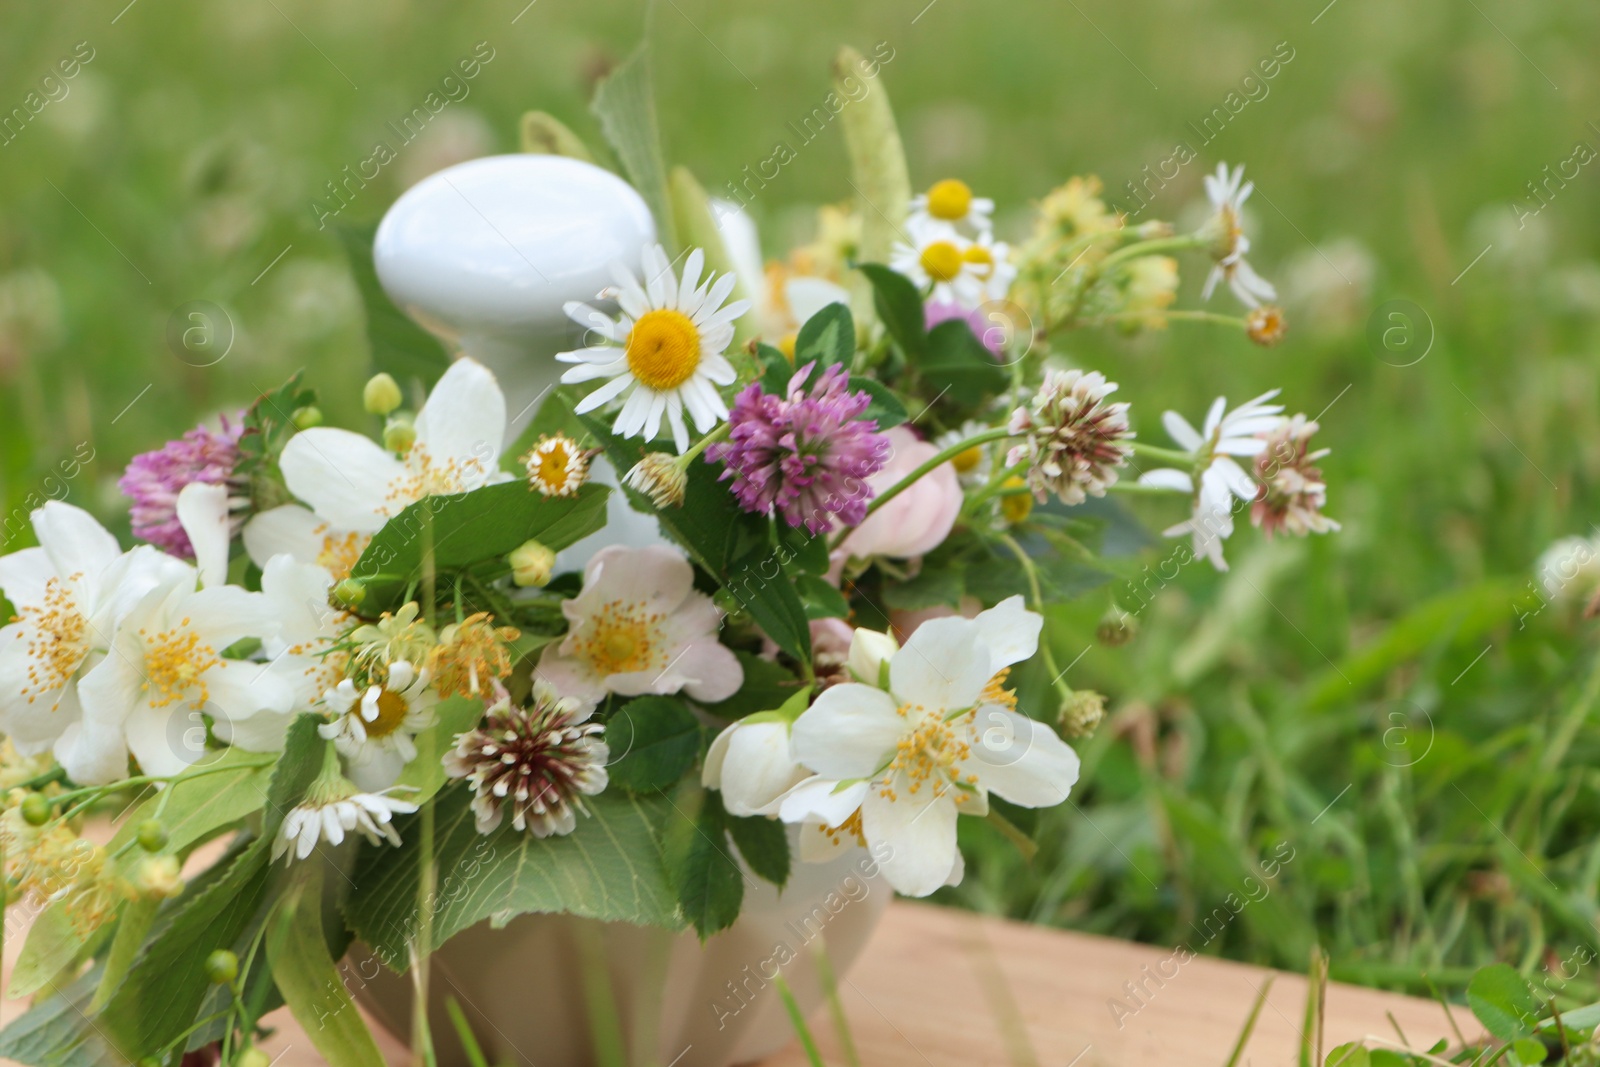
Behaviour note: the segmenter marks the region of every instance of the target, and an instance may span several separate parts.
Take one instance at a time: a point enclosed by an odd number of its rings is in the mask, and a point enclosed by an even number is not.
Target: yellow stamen
[[[700,333],[692,320],[681,312],[670,309],[655,309],[644,314],[635,323],[626,340],[625,347],[629,369],[638,381],[651,389],[662,391],[674,389],[692,376],[701,362]]]
[[[60,690],[73,676],[89,651],[86,621],[79,611],[71,588],[54,577],[47,581],[41,605],[22,608],[10,621],[14,623],[29,622],[32,626],[18,629],[15,637],[28,640],[27,684],[21,691],[31,705],[39,695]],[[83,577],[77,573],[67,580],[74,583]],[[52,712],[60,704],[58,695],[51,708]]]
[[[663,669],[666,665],[658,624],[665,618],[661,613],[646,614],[642,605],[617,600],[607,603],[590,619],[585,633],[575,641],[575,652],[588,662],[594,672],[602,677],[651,669]]]
[[[362,721],[363,727],[369,738],[380,738],[391,735],[403,725],[410,711],[409,705],[404,695],[389,689],[382,689],[376,701],[378,716],[370,722],[363,716]]]
[[[937,182],[928,192],[928,211],[933,217],[948,221],[955,221],[965,218],[970,211],[973,197],[969,186],[957,179],[947,179]]]
[[[895,753],[878,783],[879,794],[892,801],[896,800],[895,783],[903,778],[908,784],[908,792],[914,795],[926,784],[939,795],[962,780],[961,767],[972,754],[967,739],[976,713],[973,708],[947,719],[922,707],[907,704],[897,709],[902,717],[915,720],[915,726],[899,739]],[[956,803],[962,803],[968,794],[958,791],[955,796]]]
[[[152,635],[141,629],[146,651],[146,679],[143,686],[153,708],[163,708],[181,700],[196,705],[204,705],[209,699],[209,689],[205,682],[205,673],[221,662],[216,650],[202,642],[201,637],[190,628],[191,620],[185,617],[176,628]]]

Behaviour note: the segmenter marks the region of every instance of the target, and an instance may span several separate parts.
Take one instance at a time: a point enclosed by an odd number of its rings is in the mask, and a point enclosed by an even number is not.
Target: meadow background
[[[1532,562],[1556,536],[1590,530],[1600,472],[1598,162],[1574,163],[1600,143],[1600,7],[1578,0],[896,2],[787,5],[663,0],[650,17],[665,147],[714,193],[764,159],[828,93],[827,65],[839,43],[894,50],[880,77],[898,112],[917,186],[953,174],[1000,201],[999,228],[1014,231],[1029,202],[1073,174],[1100,174],[1113,198],[1187,140],[1200,154],[1157,194],[1146,215],[1195,222],[1201,176],[1223,160],[1249,165],[1255,264],[1282,289],[1292,332],[1280,348],[1256,349],[1233,331],[1189,323],[1132,342],[1113,334],[1070,337],[1063,354],[1120,381],[1142,435],[1160,441],[1158,412],[1175,405],[1195,419],[1219,392],[1237,401],[1278,384],[1291,410],[1321,415],[1330,505],[1344,533],[1307,542],[1238,537],[1227,576],[1192,567],[1151,583],[1148,607],[1119,585],[1056,611],[1055,642],[1072,684],[1109,693],[1114,717],[1085,747],[1085,785],[1041,827],[1042,851],[1027,865],[983,823],[963,827],[975,862],[951,904],[1300,969],[1317,942],[1331,953],[1334,977],[1414,989],[1459,989],[1475,965],[1504,959],[1565,997],[1595,1000],[1600,865],[1596,642],[1571,605],[1545,602],[1530,585]],[[129,458],[191,422],[232,411],[303,366],[331,421],[356,420],[366,357],[359,302],[338,240],[317,222],[335,183],[483,41],[494,55],[455,101],[340,211],[337,222],[374,222],[405,186],[454,159],[517,149],[517,118],[529,107],[551,111],[598,144],[586,103],[592,86],[644,33],[644,5],[604,0],[456,4],[309,0],[99,0],[81,5],[11,4],[0,18],[0,118],[85,43],[92,56],[33,120],[0,135],[0,505],[8,550],[23,546],[29,500],[62,495],[126,527],[114,481]],[[842,140],[832,128],[805,146],[751,202],[772,255],[807,236],[816,205],[849,197]],[[169,341],[174,314],[197,300],[226,312],[233,344],[214,366]],[[1141,634],[1120,648],[1095,641],[1109,593],[1136,614]],[[1253,97],[1208,145],[1187,124],[1249,89]],[[1294,56],[1262,90],[1243,79],[1284,47]],[[1194,305],[1204,265],[1189,260],[1182,303]],[[1158,529],[1175,517],[1153,506],[1145,518]]]

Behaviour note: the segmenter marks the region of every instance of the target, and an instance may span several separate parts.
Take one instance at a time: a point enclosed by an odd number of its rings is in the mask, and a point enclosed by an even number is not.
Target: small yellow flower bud
[[[176,857],[170,854],[146,856],[137,865],[133,881],[136,891],[146,899],[167,899],[178,896],[185,886],[180,874],[180,865]]]
[[[1014,492],[1000,498],[1000,509],[1003,519],[1010,525],[1017,525],[1027,520],[1034,506],[1034,498],[1027,492]],[[1026,487],[1026,482],[1021,477],[1013,476],[1005,480],[1004,487],[1008,489],[1019,489]]]
[[[407,415],[396,415],[388,420],[383,433],[383,448],[395,453],[403,455],[411,449],[416,439],[416,431],[411,418]]]
[[[371,378],[365,385],[363,393],[363,402],[365,410],[372,415],[387,416],[398,408],[403,401],[403,396],[395,379],[387,373],[379,373]]]
[[[36,827],[42,826],[49,822],[53,814],[53,807],[49,799],[38,793],[29,793],[22,802],[21,809],[23,819],[30,825]]]
[[[322,425],[324,415],[318,407],[312,405],[308,405],[296,409],[291,416],[291,420],[296,429],[303,430]]]
[[[1091,735],[1105,718],[1105,699],[1102,694],[1089,690],[1073,691],[1064,702],[1060,712],[1059,725],[1062,733],[1070,738],[1084,738]]]
[[[509,554],[509,561],[513,569],[513,582],[520,587],[541,587],[550,580],[556,556],[554,552],[537,540],[529,540]]]
[[[230,984],[238,977],[239,961],[235,953],[226,949],[218,949],[209,954],[204,965],[205,974],[210,981],[217,984]]]
[[[358,609],[365,598],[366,592],[364,583],[354,578],[347,578],[342,580],[334,586],[331,592],[331,598],[337,603],[351,610]]]
[[[268,1056],[258,1048],[252,1047],[242,1052],[235,1062],[236,1067],[271,1067],[271,1061]]]
[[[1282,309],[1271,304],[1250,310],[1246,317],[1247,335],[1252,342],[1264,347],[1271,347],[1282,341],[1287,332],[1287,321]]]
[[[137,840],[142,849],[148,852],[159,852],[167,845],[168,835],[163,825],[158,819],[147,819],[140,823],[137,829]]]

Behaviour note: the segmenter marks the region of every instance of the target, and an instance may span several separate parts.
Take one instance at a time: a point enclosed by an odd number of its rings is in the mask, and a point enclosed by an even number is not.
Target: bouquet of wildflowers
[[[1235,408],[1218,398],[1198,426],[1167,411],[1163,446],[1102,372],[1066,361],[1057,340],[1072,328],[1157,329],[1202,314],[1270,344],[1284,331],[1271,286],[1248,266],[1240,211],[1251,186],[1224,166],[1206,183],[1215,211],[1200,233],[1125,225],[1084,178],[1049,193],[1017,246],[998,238],[994,204],[950,177],[913,196],[886,99],[878,91],[844,112],[858,201],[822,211],[817,241],[762,269],[748,222],[680,176],[658,197],[633,173],[670,239],[614,266],[614,285],[566,308],[584,342],[552,357],[567,368],[516,441],[497,377],[472,358],[440,359],[432,372],[373,376],[363,396],[370,432],[327,426],[300,376],[228,419],[135,458],[122,479],[138,544],[127,549],[84,510],[52,501],[31,516],[38,544],[0,559],[0,586],[14,611],[0,638],[3,811],[0,828],[9,904],[33,920],[11,992],[57,991],[0,1037],[0,1053],[28,1063],[172,1062],[209,1047],[227,1064],[257,1064],[261,1016],[286,1002],[332,1064],[375,1064],[377,1052],[335,968],[356,937],[394,969],[422,972],[433,949],[467,926],[539,911],[716,933],[739,919],[746,870],[781,887],[795,866],[862,848],[898,892],[921,897],[962,879],[958,818],[988,819],[1026,848],[1007,811],[1063,803],[1079,775],[1070,740],[1092,731],[1105,712],[1099,694],[1069,688],[1045,626],[1048,606],[1105,585],[1115,572],[1098,545],[1117,493],[1169,494],[1182,517],[1165,532],[1220,569],[1238,516],[1270,534],[1330,531],[1312,423],[1263,395]],[[1181,251],[1200,257],[1248,310],[1243,318],[1173,309]],[[647,538],[607,536],[619,499],[658,528]],[[572,136],[546,116],[531,117],[557,146]]]

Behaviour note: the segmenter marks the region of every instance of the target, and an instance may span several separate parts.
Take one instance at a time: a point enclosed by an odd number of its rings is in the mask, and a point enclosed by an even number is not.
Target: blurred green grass
[[[1520,627],[1515,605],[1535,556],[1557,535],[1589,529],[1600,468],[1595,325],[1600,306],[1595,169],[1590,165],[1522,229],[1512,206],[1580,141],[1600,145],[1599,8],[1579,0],[1212,2],[814,3],[801,7],[669,0],[650,15],[667,153],[719,191],[827,94],[827,66],[839,43],[895,49],[881,77],[897,107],[918,185],[954,173],[1000,201],[1001,226],[1070,174],[1099,173],[1112,194],[1159,160],[1283,41],[1295,58],[1157,198],[1149,214],[1184,219],[1217,161],[1245,162],[1254,181],[1252,260],[1284,289],[1293,332],[1271,351],[1208,327],[1184,326],[1132,343],[1110,335],[1072,338],[1066,353],[1121,381],[1141,433],[1159,439],[1158,411],[1282,387],[1291,411],[1322,412],[1331,508],[1345,532],[1302,545],[1238,537],[1227,577],[1189,569],[1140,614],[1141,638],[1120,650],[1092,642],[1103,599],[1062,607],[1057,631],[1073,684],[1112,694],[1116,718],[1085,750],[1088,770],[1076,804],[1045,816],[1042,854],[1025,867],[982,825],[969,828],[975,868],[952,901],[1162,943],[1201,942],[1195,930],[1281,842],[1296,850],[1261,901],[1241,910],[1204,949],[1299,968],[1313,939],[1330,947],[1336,975],[1417,987],[1420,967],[1450,983],[1467,967],[1497,957],[1537,972],[1550,952],[1593,941],[1599,866],[1590,636],[1554,607]],[[11,516],[35,494],[59,494],[116,517],[115,478],[130,456],[306,367],[332,420],[354,418],[365,355],[356,300],[336,240],[317,228],[313,202],[482,40],[495,50],[464,101],[454,104],[339,216],[371,222],[433,160],[514,149],[521,111],[547,109],[597,141],[585,104],[593,80],[640,38],[640,3],[375,3],[117,1],[9,7],[0,39],[0,116],[85,40],[95,57],[0,153],[0,502]],[[804,148],[752,204],[773,254],[805,235],[814,205],[848,197],[842,143],[832,130]],[[238,336],[221,364],[197,368],[173,356],[164,337],[174,309],[198,299],[226,308]],[[1425,360],[1405,368],[1366,337],[1371,310],[1401,297],[1424,309],[1436,336]],[[68,482],[60,472],[87,444],[95,460]],[[1187,263],[1184,300],[1197,300],[1200,264]]]

